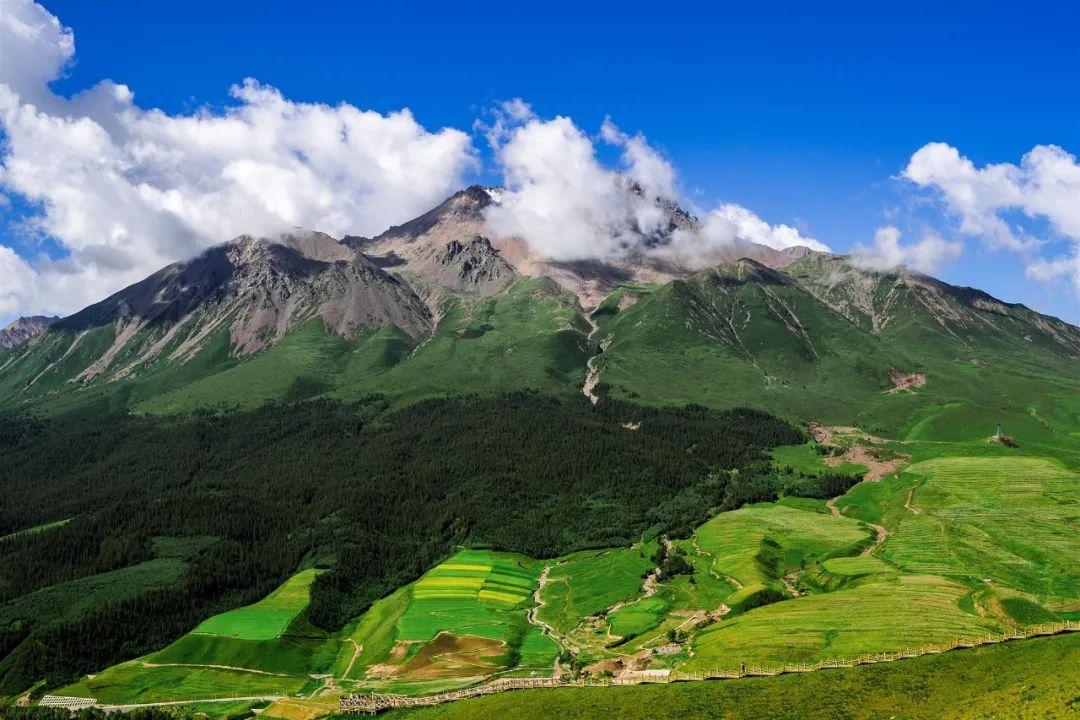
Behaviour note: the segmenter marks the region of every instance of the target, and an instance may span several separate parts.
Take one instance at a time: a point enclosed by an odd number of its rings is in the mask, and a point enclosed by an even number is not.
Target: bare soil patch
[[[895,387],[887,392],[893,393],[916,388],[926,385],[926,376],[922,373],[903,373],[895,368],[889,367],[890,379]]]
[[[412,681],[488,674],[495,669],[495,659],[504,654],[505,648],[503,644],[495,640],[473,636],[456,636],[443,632],[425,646],[411,659],[399,668],[399,674]]]
[[[900,455],[890,458],[881,458],[879,453],[864,445],[851,445],[841,455],[824,458],[826,465],[837,468],[846,462],[867,467],[868,471],[864,476],[864,481],[877,482],[900,469],[908,460],[910,456]]]

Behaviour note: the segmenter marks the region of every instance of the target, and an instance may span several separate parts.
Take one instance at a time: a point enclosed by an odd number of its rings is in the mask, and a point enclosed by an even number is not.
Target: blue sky
[[[641,132],[677,170],[681,190],[704,209],[718,202],[738,203],[770,223],[786,223],[840,251],[873,243],[876,229],[891,224],[912,241],[929,230],[965,245],[960,257],[934,270],[943,277],[1080,323],[1080,301],[1069,279],[1037,280],[1024,273],[1028,258],[1011,250],[992,249],[978,233],[961,233],[957,209],[941,202],[939,186],[918,186],[899,178],[914,153],[931,141],[946,143],[979,168],[991,163],[1016,163],[1037,145],[1055,145],[1074,155],[1080,151],[1080,11],[1071,3],[592,3],[545,3],[539,11],[512,3],[184,2],[45,0],[47,10],[75,32],[76,57],[50,89],[66,98],[107,78],[130,87],[140,108],[159,108],[171,115],[230,106],[230,86],[252,76],[294,102],[345,103],[385,113],[408,107],[424,129],[455,128],[471,133],[482,164],[467,177],[498,183],[501,176],[473,123],[501,101],[520,96],[543,118],[566,114],[586,133],[596,133],[608,115],[627,133]],[[34,204],[12,191],[1,242],[28,259],[41,252],[62,258],[64,244],[19,230]],[[1079,240],[1063,235],[1050,217],[1005,208],[998,215],[1041,241],[1045,258],[1067,256]],[[619,149],[597,146],[601,157],[614,159]]]

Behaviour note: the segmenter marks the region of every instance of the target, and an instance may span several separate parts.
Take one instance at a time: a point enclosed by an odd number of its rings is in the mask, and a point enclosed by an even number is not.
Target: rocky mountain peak
[[[58,317],[44,316],[31,316],[18,318],[0,330],[0,347],[9,349],[19,346],[44,332],[48,327],[59,319]]]

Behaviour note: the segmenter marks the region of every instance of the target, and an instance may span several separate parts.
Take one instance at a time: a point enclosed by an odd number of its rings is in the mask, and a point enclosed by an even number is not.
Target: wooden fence
[[[1034,637],[1080,631],[1080,621],[1067,621],[1045,624],[1024,629],[964,638],[959,637],[948,643],[927,645],[917,649],[863,654],[855,657],[824,660],[813,663],[791,663],[773,666],[750,666],[742,664],[737,668],[725,669],[719,668],[697,673],[684,672],[673,670],[666,675],[630,674],[624,677],[569,680],[558,678],[505,678],[470,688],[428,696],[408,696],[378,693],[346,695],[340,699],[340,712],[374,714],[391,708],[431,706],[463,699],[513,690],[556,687],[593,687],[651,683],[661,683],[771,676],[889,662],[959,649]]]

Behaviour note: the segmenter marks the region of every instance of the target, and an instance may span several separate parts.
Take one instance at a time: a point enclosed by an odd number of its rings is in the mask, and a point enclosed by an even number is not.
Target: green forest
[[[775,497],[779,490],[824,498],[851,484],[852,479],[774,471],[763,450],[805,441],[802,431],[764,412],[744,409],[658,408],[520,393],[507,396],[431,400],[393,411],[380,396],[349,404],[326,401],[159,418],[119,415],[101,418],[4,416],[0,428],[0,692],[15,693],[43,678],[54,684],[165,645],[212,614],[255,601],[302,567],[328,568],[315,583],[306,622],[327,631],[338,628],[374,601],[417,577],[460,546],[487,547],[547,558],[581,549],[620,546],[663,533],[683,537],[715,511]]]

